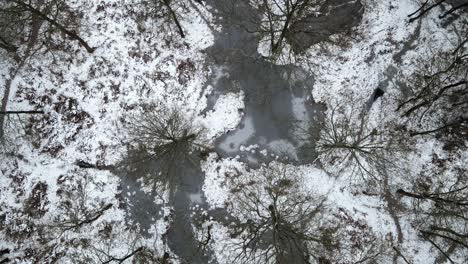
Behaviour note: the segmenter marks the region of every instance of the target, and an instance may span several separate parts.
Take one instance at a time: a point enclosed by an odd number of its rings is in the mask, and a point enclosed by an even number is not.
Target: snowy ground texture
[[[236,128],[243,116],[244,96],[243,92],[222,94],[212,108],[208,109],[208,98],[215,88],[207,83],[214,74],[204,50],[213,44],[216,32],[210,8],[194,3],[186,5],[181,22],[187,36],[181,39],[175,31],[168,33],[154,21],[136,21],[127,15],[127,1],[72,0],[67,4],[83,13],[82,37],[98,50],[90,55],[73,42],[66,52],[37,52],[19,71],[12,82],[7,110],[37,109],[45,111],[44,115],[18,118],[13,116],[4,129],[9,144],[2,149],[0,167],[0,249],[10,248],[9,258],[15,263],[103,263],[112,258],[121,259],[138,249],[142,259],[128,258],[126,262],[154,263],[166,253],[174,263],[181,262],[166,242],[165,234],[171,223],[171,207],[165,205],[148,233],[143,236],[139,226],[128,217],[119,176],[104,168],[115,166],[125,155],[127,138],[124,127],[125,121],[142,112],[147,105],[157,105],[153,110],[176,108],[202,132],[202,143],[213,148],[216,138]],[[222,219],[210,218],[192,228],[201,243],[207,242],[213,263],[232,263],[238,261],[240,237],[233,237],[228,222],[247,223],[269,213],[265,206],[259,214],[245,211],[234,188],[255,182],[261,203],[272,203],[261,178],[267,168],[279,171],[295,181],[294,187],[300,197],[324,198],[324,208],[320,213],[316,228],[327,225],[335,226],[344,246],[342,251],[332,253],[331,263],[357,263],[375,249],[382,253],[374,259],[378,263],[404,263],[403,258],[395,258],[394,246],[411,263],[432,263],[441,256],[437,250],[419,237],[413,226],[415,216],[407,212],[412,200],[399,199],[399,205],[390,205],[385,195],[400,189],[410,190],[416,175],[428,174],[439,169],[433,163],[435,156],[448,162],[435,181],[450,179],[457,169],[464,170],[468,163],[468,151],[463,149],[449,153],[438,139],[422,137],[404,143],[412,145],[411,149],[395,153],[391,161],[398,165],[391,178],[379,177],[368,187],[362,187],[367,183],[351,169],[324,158],[321,162],[307,165],[294,165],[273,161],[253,169],[236,157],[220,157],[215,153],[209,153],[201,165],[205,178],[203,190],[208,207],[200,215],[219,209],[226,210],[229,216]],[[296,64],[315,76],[312,98],[327,106],[329,118],[333,109],[338,109],[354,123],[376,89],[384,83],[385,95],[373,103],[368,110],[366,130],[391,131],[398,124],[405,123],[395,111],[400,90],[395,83],[396,73],[410,74],[413,70],[411,62],[432,49],[453,48],[446,43],[456,39],[455,32],[442,26],[438,18],[440,10],[436,9],[420,22],[408,23],[407,15],[418,8],[417,0],[366,0],[364,16],[352,39],[343,44],[322,43],[312,46],[306,53],[295,59]],[[17,65],[0,52],[0,93]],[[458,264],[467,261],[466,249],[457,251],[452,257]],[[257,263],[264,252],[260,249],[252,258],[239,263]],[[79,159],[99,168],[82,169],[75,164]],[[401,52],[414,34],[418,36],[408,51]],[[243,150],[255,152],[256,146],[244,146]],[[384,141],[393,134],[382,134],[378,140]],[[84,219],[96,218],[87,224]]]

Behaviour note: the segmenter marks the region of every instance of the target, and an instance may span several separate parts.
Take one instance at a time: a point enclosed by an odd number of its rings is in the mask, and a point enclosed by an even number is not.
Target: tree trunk
[[[424,234],[426,236],[435,236],[451,241],[456,243],[468,249],[468,244],[463,241],[454,238],[446,235],[433,232],[424,230],[420,230],[420,232]]]
[[[418,199],[428,199],[433,201],[437,203],[453,204],[459,206],[468,206],[468,201],[460,200],[455,200],[445,199],[438,196],[441,194],[435,193],[421,193],[423,194],[411,193],[407,192],[401,189],[397,189],[397,194],[398,194]]]
[[[414,131],[410,133],[410,135],[411,137],[421,135],[426,135],[435,133],[443,131],[450,128],[462,128],[463,130],[464,122],[467,122],[468,120],[464,119],[462,119],[457,121],[456,121],[431,130],[419,131]],[[468,127],[464,128],[467,129],[468,129]]]
[[[282,29],[279,37],[275,44],[273,45],[272,50],[272,54],[274,54],[278,53],[281,46],[289,30],[289,25],[291,24],[292,20],[296,19],[295,15],[298,16],[300,14],[305,7],[306,9],[309,3],[309,0],[307,0],[303,2],[297,1],[292,4],[291,8],[287,14],[286,18],[285,23]]]
[[[101,263],[105,264],[113,262],[120,263],[122,263],[124,262],[128,259],[144,249],[144,247],[140,247],[135,250],[127,255],[121,258],[112,257],[108,260],[104,262]]]
[[[441,18],[441,19],[446,17],[447,15],[451,14],[457,10],[462,9],[464,7],[468,6],[468,2],[464,3],[463,3],[457,6],[452,7],[452,8],[443,14],[438,17]]]
[[[170,5],[170,0],[163,0],[164,3],[168,9],[178,29],[178,31],[181,37],[184,38],[185,38],[185,35],[181,25],[179,21],[175,12]]]
[[[410,193],[405,191],[401,189],[399,189],[395,192],[398,194],[403,195],[414,198],[419,199],[426,199],[427,197],[417,194]]]
[[[428,12],[434,8],[440,5],[446,1],[447,0],[441,0],[439,1],[425,9],[424,8],[426,4],[427,6],[428,1],[427,1],[416,11],[409,15],[409,17],[411,17],[419,12],[419,14],[415,17],[409,19],[409,21],[410,23],[420,18]]]
[[[96,48],[94,47],[90,47],[85,40],[84,40],[75,32],[67,29],[56,21],[51,18],[50,18],[39,10],[35,8],[31,5],[23,2],[22,1],[14,0],[14,2],[26,9],[28,11],[36,15],[42,19],[48,22],[57,28],[72,39],[77,41],[86,49],[88,53],[92,53],[94,52]]]
[[[38,111],[32,110],[34,111],[0,111],[0,115],[4,115],[17,114],[44,114],[44,111]]]

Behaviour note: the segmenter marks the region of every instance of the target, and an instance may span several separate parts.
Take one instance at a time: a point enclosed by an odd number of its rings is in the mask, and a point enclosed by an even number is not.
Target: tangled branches
[[[396,144],[396,140],[389,137],[382,131],[379,131],[376,127],[372,127],[366,114],[357,114],[352,110],[347,113],[342,109],[337,108],[333,108],[330,113],[329,117],[325,122],[320,135],[320,139],[317,143],[317,150],[319,155],[319,159],[325,168],[339,173],[344,172],[345,169],[349,169],[349,175],[354,178],[356,176],[367,182],[379,182],[382,174],[386,173],[386,169],[390,168],[395,163],[391,160],[391,156],[404,148]]]
[[[423,57],[413,63],[420,65],[411,75],[403,78],[406,85],[409,89],[411,93],[408,98],[402,99],[396,110],[409,119],[409,125],[411,130],[411,136],[424,135],[443,135],[449,138],[457,139],[458,138],[464,139],[468,134],[468,119],[466,115],[468,108],[468,67],[466,66],[468,62],[468,55],[465,47],[468,40],[466,36],[452,52],[438,52],[434,54],[430,54],[430,59]]]
[[[153,185],[153,190],[159,187],[164,188],[168,187],[173,192],[184,173],[191,169],[198,163],[199,155],[199,151],[207,147],[200,139],[202,129],[196,126],[176,108],[157,108],[154,106],[149,106],[145,111],[138,115],[131,118],[127,125],[128,139],[130,146],[129,156],[124,163],[133,171],[142,176],[144,181]]]
[[[308,263],[308,259],[312,256],[320,257],[316,248],[323,244],[320,232],[321,227],[320,220],[321,213],[325,206],[325,199],[302,188],[298,177],[290,167],[279,164],[274,164],[278,166],[261,167],[258,171],[233,179],[231,191],[234,195],[233,202],[227,209],[239,218],[240,222],[236,224],[232,237],[236,239],[229,249],[235,254],[233,263],[245,263],[249,261],[260,261],[264,263],[285,263],[290,260],[294,263]]]

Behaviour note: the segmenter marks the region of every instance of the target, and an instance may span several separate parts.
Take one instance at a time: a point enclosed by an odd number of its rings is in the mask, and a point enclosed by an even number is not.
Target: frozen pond
[[[218,138],[215,143],[215,151],[222,157],[239,157],[250,165],[255,166],[262,162],[268,162],[274,159],[284,159],[296,163],[310,163],[316,156],[313,143],[319,132],[324,109],[311,98],[311,93],[314,83],[313,75],[297,67],[275,65],[264,59],[257,51],[258,40],[254,34],[250,34],[236,26],[227,26],[229,18],[222,14],[218,22],[224,25],[221,32],[215,32],[215,44],[207,50],[209,61],[213,74],[211,81],[205,84],[213,86],[214,90],[209,99],[209,108],[213,106],[220,95],[243,91],[245,98],[244,115],[238,127]],[[167,242],[173,252],[179,256],[183,263],[208,263],[210,252],[200,252],[198,243],[192,233],[192,225],[194,221],[191,216],[193,208],[207,208],[202,188],[204,176],[199,168],[181,168],[180,173],[182,180],[170,202],[173,210],[174,217],[167,235]],[[142,204],[149,202],[149,198],[130,187],[127,191],[137,194],[128,198],[135,206],[130,210],[140,224],[147,227],[152,223],[146,213],[151,206]],[[226,1],[205,1],[216,10],[222,10]],[[221,210],[208,212],[217,219],[227,219],[227,214]],[[303,140],[306,136],[313,140]],[[150,212],[158,209],[154,207]],[[322,18],[322,24],[326,21]]]

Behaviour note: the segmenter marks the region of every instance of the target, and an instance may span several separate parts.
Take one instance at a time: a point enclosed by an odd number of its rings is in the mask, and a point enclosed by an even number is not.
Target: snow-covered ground
[[[257,216],[244,212],[233,189],[254,182],[264,204],[271,203],[260,179],[267,167],[292,174],[297,192],[324,198],[326,206],[317,225],[332,223],[340,228],[345,248],[336,258],[337,263],[351,263],[373,250],[373,240],[383,253],[376,258],[377,263],[391,263],[396,253],[391,249],[396,247],[412,263],[433,263],[439,253],[420,237],[414,227],[415,216],[407,212],[412,201],[401,199],[397,205],[387,196],[399,189],[410,189],[418,175],[429,175],[438,169],[433,163],[435,156],[446,161],[446,169],[437,177],[439,181],[451,178],[456,168],[467,169],[468,152],[465,148],[450,153],[438,139],[422,137],[404,141],[409,146],[392,157],[398,169],[376,186],[361,188],[365,182],[350,183],[351,171],[326,167],[326,162],[302,165],[295,165],[274,161],[251,168],[247,161],[228,155],[240,152],[257,153],[277,159],[282,155],[298,160],[297,146],[281,138],[267,143],[268,150],[255,145],[244,146],[255,133],[253,115],[244,112],[244,91],[217,95],[213,107],[208,108],[210,95],[216,93],[214,84],[228,69],[212,65],[205,50],[213,44],[221,25],[216,25],[212,8],[188,0],[180,18],[186,37],[182,38],[153,20],[136,22],[128,13],[130,1],[109,0],[105,1],[75,0],[68,3],[72,8],[83,12],[81,34],[96,51],[89,55],[73,41],[68,51],[37,52],[21,67],[11,83],[7,110],[43,110],[45,115],[14,117],[4,128],[8,145],[2,149],[0,168],[0,249],[9,248],[15,263],[33,263],[36,256],[41,264],[51,262],[60,257],[59,263],[76,263],[77,259],[99,264],[112,257],[121,258],[144,247],[160,258],[167,252],[175,262],[184,263],[167,244],[166,231],[171,228],[173,209],[164,201],[160,216],[155,217],[152,227],[145,236],[128,214],[122,192],[121,178],[107,168],[115,166],[125,158],[128,139],[124,124],[134,116],[143,113],[149,104],[161,115],[168,108],[176,109],[202,131],[201,140],[213,150],[216,139],[230,131],[230,136],[216,146],[227,154],[224,158],[211,151],[200,164],[205,177],[202,192],[189,196],[193,203],[206,205],[205,213],[224,209],[225,220],[211,218],[193,230],[201,244],[209,232],[211,257],[219,263],[230,263],[239,252],[231,247],[240,241],[233,237],[227,219],[235,218],[240,222],[255,221]],[[361,113],[367,113],[367,131],[394,132],[396,126],[407,122],[395,112],[401,91],[395,82],[399,74],[407,75],[414,71],[414,60],[434,49],[453,49],[457,33],[449,27],[443,27],[438,17],[441,11],[436,9],[423,20],[408,23],[407,15],[418,8],[417,0],[365,1],[363,19],[346,44],[317,43],[295,59],[296,65],[313,74],[315,83],[311,94],[304,97],[291,96],[293,112],[296,119],[307,123],[306,105],[309,97],[327,106],[326,118],[337,108],[351,115],[350,122],[360,122]],[[16,63],[0,52],[0,91],[2,95]],[[371,103],[375,88],[381,88],[386,94]],[[78,167],[76,161],[84,161],[97,167],[85,169]],[[140,263],[153,263],[155,259],[147,259],[141,256]],[[355,255],[353,242],[362,246]],[[394,133],[382,133],[382,137],[389,138]],[[157,199],[167,199],[167,194],[161,194]],[[269,214],[266,206],[260,214]],[[336,40],[348,37],[337,34]],[[79,221],[94,218],[87,224]],[[252,157],[252,164],[260,162]]]

